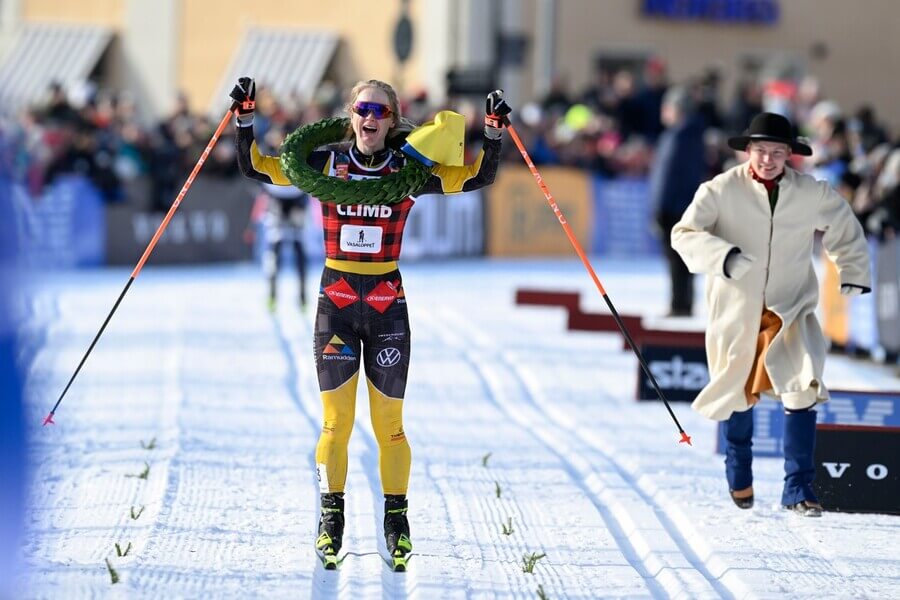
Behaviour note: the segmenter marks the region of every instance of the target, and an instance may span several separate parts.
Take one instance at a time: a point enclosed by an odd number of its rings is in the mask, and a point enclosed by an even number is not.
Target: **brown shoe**
[[[752,486],[741,490],[730,490],[729,493],[736,506],[742,509],[749,509],[753,507],[754,501],[754,495]]]
[[[804,501],[799,502],[792,505],[786,505],[784,508],[792,511],[802,516],[809,517],[821,517],[823,510],[821,505],[816,502],[804,500]]]

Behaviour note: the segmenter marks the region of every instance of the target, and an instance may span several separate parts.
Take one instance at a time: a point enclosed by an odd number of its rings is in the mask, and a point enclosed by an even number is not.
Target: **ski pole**
[[[503,121],[524,160],[539,186],[543,194],[564,230],[569,240],[608,307],[619,329],[636,356],[643,371],[648,377],[656,392],[664,404],[681,435],[679,442],[691,445],[691,437],[687,435],[676,417],[645,360],[620,317],[581,246],[540,174],[536,168],[519,136],[508,118],[504,116]]]
[[[131,274],[129,279],[71,377],[53,408],[43,421],[43,425],[54,424],[53,417],[57,409],[113,316],[132,284],[139,274],[169,223],[202,166],[205,162],[233,113],[233,106],[223,117],[209,142],[172,205],[162,221]]]

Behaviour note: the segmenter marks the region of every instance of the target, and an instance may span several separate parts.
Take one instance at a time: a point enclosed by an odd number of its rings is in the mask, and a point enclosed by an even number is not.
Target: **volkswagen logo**
[[[391,367],[397,364],[401,358],[401,354],[399,350],[393,347],[389,347],[381,350],[377,355],[376,360],[378,365],[382,367]]]

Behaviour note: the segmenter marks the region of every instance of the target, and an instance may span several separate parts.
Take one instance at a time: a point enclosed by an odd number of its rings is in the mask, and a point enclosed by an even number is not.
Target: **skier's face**
[[[756,174],[763,179],[767,180],[771,180],[780,175],[784,170],[785,164],[791,155],[791,148],[786,144],[775,142],[762,141],[750,143],[747,150],[749,154],[751,166]]]
[[[351,123],[356,139],[357,148],[365,154],[370,155],[384,148],[386,136],[395,122],[395,116],[390,109],[390,102],[386,92],[376,87],[367,87],[361,90],[351,105]]]

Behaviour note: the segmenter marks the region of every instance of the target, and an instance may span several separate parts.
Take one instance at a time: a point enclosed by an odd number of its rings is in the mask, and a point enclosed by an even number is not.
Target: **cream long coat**
[[[711,381],[694,400],[692,407],[706,417],[720,421],[748,408],[744,388],[756,353],[757,335],[764,306],[782,318],[783,326],[772,341],[764,362],[776,394],[807,392],[812,385],[818,386],[816,394],[819,403],[829,399],[822,378],[827,343],[814,313],[818,300],[818,283],[811,263],[815,230],[824,231],[823,243],[830,258],[836,262],[842,283],[870,287],[870,259],[863,231],[847,202],[826,183],[786,167],[779,185],[779,196],[773,216],[765,187],[752,179],[748,163],[743,163],[702,184],[671,235],[672,244],[691,272],[706,274],[706,297],[709,314],[705,340]],[[756,259],[749,272],[738,281],[724,277],[724,261],[734,246]]]

